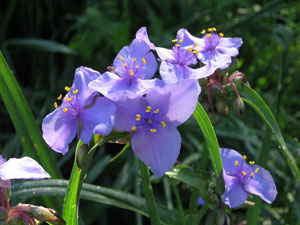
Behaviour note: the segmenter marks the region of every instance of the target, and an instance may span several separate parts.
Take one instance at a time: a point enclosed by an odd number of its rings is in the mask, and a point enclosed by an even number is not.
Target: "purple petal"
[[[247,193],[243,188],[242,184],[237,177],[227,175],[225,171],[223,169],[223,177],[225,184],[225,192],[222,197],[223,202],[229,206],[230,208],[234,208],[239,206],[242,205],[247,198],[248,197]]]
[[[198,205],[200,206],[205,204],[205,202],[202,197],[199,197],[198,200]]]
[[[150,49],[155,50],[155,45],[151,42],[150,41],[148,36],[146,27],[143,27],[139,29],[136,34],[136,39],[140,39],[144,41],[149,47]]]
[[[127,91],[128,92],[123,92],[123,97],[119,99],[116,103],[116,113],[114,129],[122,132],[125,131],[130,132],[133,125],[134,126],[136,122],[136,114],[138,114],[142,111],[147,107],[147,103],[144,97],[139,96],[131,93]]]
[[[78,125],[78,121],[77,117],[73,117],[68,114],[63,112],[61,108],[59,108],[54,111],[46,116],[43,121],[42,123],[43,137],[47,144],[54,150],[60,153],[65,154],[68,150],[68,145],[74,138],[76,134]]]
[[[174,51],[165,48],[157,47],[156,46],[156,51],[158,55],[161,60],[174,60],[175,62],[175,59],[173,54],[172,52]]]
[[[216,48],[219,53],[228,55],[232,57],[234,57],[238,55],[239,53],[237,48],[231,48],[220,46],[219,46]]]
[[[144,58],[146,54],[150,51],[150,49],[146,42],[140,39],[134,39],[130,45],[130,50],[131,48],[130,55],[133,58],[141,59]]]
[[[221,38],[219,42],[219,45],[222,46],[230,48],[240,48],[240,47],[243,43],[242,38]]]
[[[240,169],[242,165],[247,164],[245,160],[243,158],[241,154],[236,151],[232,149],[222,148],[220,148],[220,151],[223,167],[227,174],[235,175],[241,172]],[[237,160],[238,164],[236,167],[235,163]]]
[[[254,175],[252,179],[251,178],[244,181],[244,187],[246,191],[252,194],[258,195],[260,197],[265,201],[268,203],[272,203],[275,199],[277,195],[277,190],[273,179],[270,173],[266,170],[256,165],[255,164],[252,168]],[[257,167],[260,170],[256,173],[254,172]]]
[[[126,79],[122,78],[121,78],[115,74],[114,74],[110,72],[107,72],[100,76],[95,80],[89,83],[89,86],[90,88],[99,92],[105,96],[106,96],[111,93],[121,90],[125,90],[129,88],[129,84]]]
[[[182,66],[178,64],[174,64],[163,61],[160,66],[160,73],[161,77],[165,84],[168,84],[177,83],[181,80],[185,79],[190,78],[190,77],[192,73],[192,69],[186,66]]]
[[[124,46],[126,47],[123,47],[115,58],[113,62],[113,66],[115,70],[115,71],[119,76],[123,76],[125,69],[124,65],[123,67],[124,61],[125,60],[121,60],[120,57],[124,59],[130,58],[131,50],[132,49],[128,46]]]
[[[137,94],[141,95],[148,91],[151,88],[158,87],[156,86],[161,87],[163,86],[163,82],[160,80],[156,78],[155,79],[147,80],[137,79],[136,82],[132,83],[131,87],[127,90],[129,90]]]
[[[183,47],[192,47],[195,43],[191,38],[192,35],[189,33],[187,29],[182,28],[178,30],[177,35],[177,40],[183,40],[182,44],[181,42],[180,45]]]
[[[186,79],[174,84],[169,84],[161,88],[156,88],[148,92],[147,101],[148,99],[149,103],[151,98],[158,99],[159,96],[168,95],[169,93],[170,97],[169,102],[164,103],[168,105],[168,110],[166,114],[169,121],[176,127],[184,122],[191,116],[195,109],[198,99],[200,92],[200,87],[197,80]],[[154,94],[156,96],[150,96]]]
[[[167,124],[166,128],[158,129],[156,133],[152,133],[147,129],[139,129],[133,133],[132,140],[132,148],[138,158],[146,164],[156,176],[160,177],[173,166],[177,159],[180,151],[181,142],[181,138],[179,133],[175,127],[170,124]]]
[[[97,93],[96,91],[89,88],[88,85],[90,82],[96,79],[101,75],[99,72],[89,68],[85,67],[79,67],[78,69],[77,67],[74,77],[74,88],[78,89],[78,93],[76,95],[77,105],[80,101],[82,106],[83,107],[91,103],[93,98]]]
[[[19,159],[13,158],[9,159],[6,163],[4,163],[1,169],[0,176],[2,180],[21,179],[38,179],[49,178],[50,176],[36,161],[28,157],[24,157]]]
[[[154,57],[153,53],[149,52],[148,54],[144,56],[144,58],[146,63],[141,66],[140,67],[140,73],[143,79],[151,79],[154,75],[157,69],[157,62],[155,56]]]
[[[190,78],[197,79],[199,79],[207,77],[214,73],[214,71],[218,68],[213,66],[209,64],[207,65],[205,65],[199,68],[195,69],[190,68],[191,73]]]
[[[82,127],[80,135],[80,139],[86,144],[90,141],[93,135],[94,134],[98,134],[106,136],[111,132],[114,121],[116,108],[115,103],[108,99],[103,97],[98,97],[92,107],[83,110],[81,114],[80,118],[82,122]]]

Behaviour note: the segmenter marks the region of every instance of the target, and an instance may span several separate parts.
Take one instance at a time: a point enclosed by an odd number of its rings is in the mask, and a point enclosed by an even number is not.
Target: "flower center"
[[[140,76],[141,72],[141,71],[143,67],[146,63],[146,59],[144,58],[140,59],[142,60],[138,60],[135,58],[129,58],[125,59],[121,56],[119,56],[119,59],[122,60],[123,64],[122,64],[124,68],[123,77],[126,77],[130,79],[137,78]]]

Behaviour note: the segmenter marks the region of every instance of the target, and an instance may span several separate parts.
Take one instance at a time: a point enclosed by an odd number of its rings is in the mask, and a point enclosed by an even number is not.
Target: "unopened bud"
[[[214,194],[209,195],[208,200],[208,207],[211,209],[218,209],[219,207],[220,202],[218,197],[217,194],[213,193]]]
[[[1,198],[5,201],[9,201],[11,194],[11,184],[10,180],[6,181],[4,181],[0,179],[0,192]]]
[[[216,222],[217,225],[223,225],[225,221],[225,214],[223,210],[219,210],[217,213]]]
[[[86,158],[88,154],[89,148],[88,150],[88,145],[84,144],[78,149],[77,156],[77,164],[79,168],[82,168],[86,160]]]
[[[243,100],[239,97],[235,99],[234,98],[232,105],[233,103],[233,108],[238,115],[241,116],[243,114],[244,110],[244,104]]]
[[[7,217],[8,219],[8,214],[7,210],[3,207],[0,207],[0,221],[6,221]]]
[[[218,113],[223,114],[227,114],[228,112],[228,107],[225,99],[219,99],[221,100],[217,101],[216,106],[216,110],[217,108]]]

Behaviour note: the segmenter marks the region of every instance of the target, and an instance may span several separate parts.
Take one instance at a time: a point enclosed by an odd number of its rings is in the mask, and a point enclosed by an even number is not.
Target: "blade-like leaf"
[[[214,170],[218,178],[221,174],[222,168],[222,164],[219,147],[215,132],[211,123],[208,116],[203,108],[199,102],[193,115],[198,123],[198,124],[202,131],[206,141]]]
[[[31,157],[40,162],[47,172],[54,178],[61,178],[62,176],[60,171],[56,163],[52,152],[48,147],[44,140],[43,140],[41,132],[39,128],[36,124],[34,117],[18,84],[4,57],[0,50],[0,93],[16,130],[21,140],[22,146],[26,154]],[[48,207],[55,207],[51,201],[47,200],[48,204],[52,204]]]
[[[25,39],[16,39],[7,41],[4,43],[6,47],[13,46],[20,48],[21,47],[33,49],[50,52],[68,54],[76,54],[76,52],[72,49],[63,44],[55,42],[50,40],[36,39],[31,38]]]
[[[279,127],[275,118],[271,110],[270,109],[261,97],[251,88],[247,85],[244,85],[240,92],[241,95],[244,96],[243,101],[250,105],[261,117],[267,125],[271,130],[280,146],[280,150],[281,150],[283,154],[291,168],[295,173],[297,180],[300,181],[300,172],[296,164],[295,160],[293,156],[289,151],[283,138]]]
[[[87,184],[83,184],[81,194],[81,198],[96,202],[113,206],[125,209],[139,213],[145,216],[149,217],[146,202],[144,198],[138,197],[132,194],[121,191],[99,186]],[[13,198],[23,197],[44,196],[64,196],[67,190],[68,184],[68,180],[61,180],[42,180],[19,182],[12,185]],[[169,224],[176,225],[181,225],[181,223],[179,215],[176,211],[167,209],[166,207],[160,204],[157,204],[158,211],[162,224],[169,225]]]

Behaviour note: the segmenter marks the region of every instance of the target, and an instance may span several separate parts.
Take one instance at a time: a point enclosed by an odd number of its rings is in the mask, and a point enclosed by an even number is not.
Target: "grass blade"
[[[264,101],[253,89],[246,85],[244,85],[240,92],[241,95],[244,96],[243,101],[250,105],[261,117],[267,125],[271,130],[277,141],[280,146],[280,149],[286,159],[292,170],[295,174],[298,182],[300,182],[300,172],[296,164],[295,160],[293,156],[289,151],[283,138],[278,124],[272,112],[265,102]]]
[[[203,108],[199,102],[194,113],[194,116],[198,124],[202,131],[206,141],[211,158],[213,167],[215,172],[218,178],[221,174],[222,170],[222,164],[219,147],[215,132],[211,123],[208,116]]]

